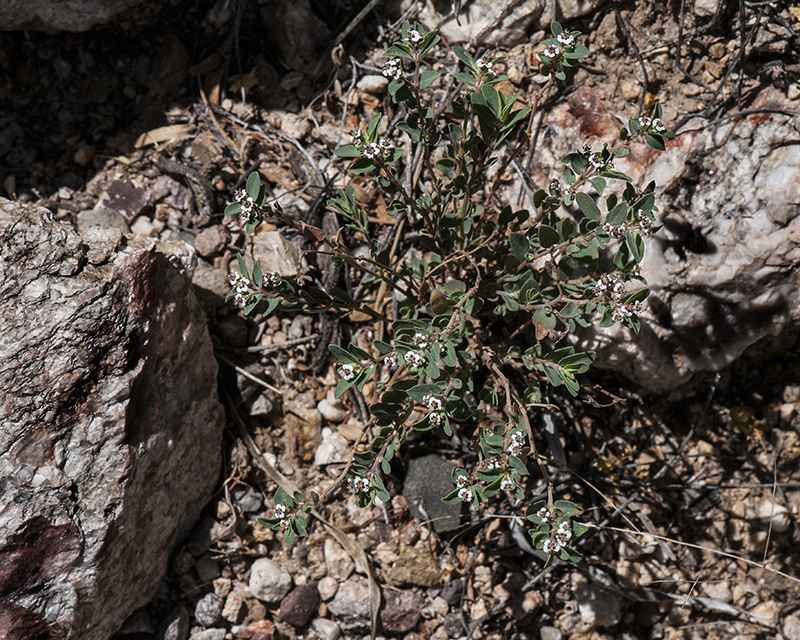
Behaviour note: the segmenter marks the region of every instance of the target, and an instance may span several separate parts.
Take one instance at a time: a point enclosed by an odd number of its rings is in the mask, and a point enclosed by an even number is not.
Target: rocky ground
[[[594,371],[582,382],[608,390],[606,407],[552,397],[569,470],[552,469],[559,494],[582,505],[596,529],[582,541],[583,563],[542,569],[544,560],[527,546],[524,528],[512,517],[524,508],[502,499],[482,514],[443,510],[436,499],[451,487],[448,469],[464,464],[468,441],[417,438],[386,481],[393,500],[382,507],[358,509],[345,491],[321,506],[307,538],[288,546],[255,521],[269,511],[277,481],[316,491],[326,488],[360,431],[359,404],[332,399],[337,376],[316,354],[323,328],[318,318],[280,314],[251,322],[224,302],[229,262],[247,243],[241,227],[220,213],[255,166],[288,211],[318,217],[327,186],[340,184],[344,163],[330,161],[346,132],[380,108],[391,109],[379,71],[382,51],[397,35],[397,25],[380,9],[367,15],[333,55],[311,57],[304,44],[270,42],[257,4],[175,3],[153,27],[133,24],[73,35],[4,33],[0,47],[0,160],[5,193],[24,202],[39,202],[80,228],[97,225],[194,244],[200,258],[195,280],[221,364],[220,388],[229,416],[225,469],[217,493],[191,538],[177,549],[158,594],[129,620],[116,639],[361,638],[370,633],[370,583],[381,588],[378,635],[408,638],[574,638],[800,638],[799,552],[800,371],[794,335],[775,338],[786,342],[786,360],[768,363],[748,356],[669,395],[641,395],[634,383]],[[694,113],[713,119],[730,109],[749,109],[752,97],[767,84],[798,100],[798,9],[775,3],[742,3],[748,29],[738,27],[736,3],[700,3],[682,15],[677,3],[620,3],[620,16],[608,5],[569,25],[586,33],[593,56],[569,82],[602,93],[617,112],[631,115],[658,96],[674,129]],[[282,273],[295,269],[306,244],[270,226],[246,249]],[[536,47],[545,33],[537,32],[505,52],[509,86],[528,99],[536,87]],[[340,31],[348,13],[314,21],[308,35],[322,40]],[[360,190],[383,222],[380,196]],[[543,489],[533,476],[527,489],[532,497]],[[565,100],[569,87],[551,99]]]

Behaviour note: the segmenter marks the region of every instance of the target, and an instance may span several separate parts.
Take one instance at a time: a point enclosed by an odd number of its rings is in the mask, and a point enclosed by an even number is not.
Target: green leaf
[[[227,216],[233,215],[237,215],[241,213],[241,203],[235,202],[227,205],[224,211],[224,215]]]
[[[557,231],[553,227],[543,224],[538,227],[539,243],[544,248],[549,248],[559,243],[560,241],[560,237]]]
[[[419,79],[419,89],[425,89],[432,85],[441,75],[439,72],[431,70],[426,70],[421,73]]]
[[[632,233],[626,233],[626,243],[633,259],[634,259],[636,263],[640,263],[644,254],[644,244],[641,236],[637,231]]]
[[[558,22],[556,21],[552,21],[550,25],[550,28],[552,33],[554,37],[556,37],[562,33],[563,31],[562,25]]]
[[[361,157],[362,153],[358,148],[353,145],[347,145],[338,148],[334,151],[334,155],[339,157],[350,158]]]
[[[598,195],[602,195],[607,183],[602,177],[596,176],[588,180],[594,188],[598,194]]]
[[[663,139],[660,135],[650,134],[645,134],[645,142],[651,147],[657,150],[664,151],[665,149],[665,145]]]
[[[627,216],[627,207],[624,202],[620,202],[610,211],[606,217],[606,223],[615,226],[625,223]]]
[[[553,503],[559,518],[565,517],[569,518],[577,516],[582,513],[582,509],[570,501],[564,500],[558,500]]]
[[[452,49],[457,58],[463,62],[466,66],[476,72],[477,67],[475,62],[471,55],[460,46],[453,46]]]
[[[475,86],[475,79],[471,74],[463,72],[458,72],[453,74],[453,77],[460,82],[469,86]]]
[[[575,199],[579,208],[584,215],[593,220],[599,220],[601,215],[600,211],[593,199],[588,194],[582,193],[578,193]]]
[[[346,350],[342,348],[335,344],[329,344],[328,349],[332,355],[344,364],[359,365],[360,361]]]
[[[410,53],[400,46],[392,45],[386,51],[384,55],[394,57],[398,57],[411,60],[414,59]]]
[[[419,384],[408,390],[408,395],[418,403],[422,403],[426,395],[438,395],[441,391],[438,385],[432,384]]]
[[[246,184],[245,190],[248,196],[255,201],[257,201],[259,195],[261,184],[259,173],[254,171],[248,177]]]
[[[522,262],[530,249],[529,239],[524,235],[520,233],[512,233],[509,238],[509,243],[513,253],[518,260]]]
[[[349,173],[358,174],[365,173],[374,170],[376,166],[373,161],[367,158],[359,158],[354,162],[348,170]]]

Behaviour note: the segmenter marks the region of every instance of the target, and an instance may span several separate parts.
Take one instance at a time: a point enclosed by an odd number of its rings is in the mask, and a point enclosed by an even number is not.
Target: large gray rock
[[[23,30],[46,31],[51,33],[63,31],[78,32],[85,31],[95,26],[105,24],[120,14],[143,3],[154,4],[152,0],[0,0],[0,31]]]
[[[149,602],[164,574],[174,545],[187,534],[211,495],[221,464],[220,442],[224,416],[216,391],[217,367],[201,310],[194,297],[189,272],[195,259],[192,249],[182,243],[161,243],[97,228],[81,237],[46,210],[0,199],[0,480],[0,626],[9,640],[35,638],[106,640],[134,610]]]
[[[700,118],[686,124],[663,153],[635,144],[630,155],[616,164],[641,186],[654,179],[659,187],[656,200],[663,229],[648,241],[642,271],[653,293],[644,311],[640,336],[618,326],[585,335],[581,347],[598,351],[596,365],[619,371],[649,391],[667,391],[688,382],[695,373],[718,371],[762,339],[800,328],[800,273],[796,268],[800,254],[800,149],[791,117],[765,113],[726,120],[713,127]],[[613,141],[621,123],[611,110],[605,88],[597,87],[591,90],[579,89],[553,111],[549,120],[551,131],[541,155],[543,168],[556,166],[559,159],[585,139],[597,151],[603,141]],[[752,107],[793,108],[785,94],[770,86],[757,97]],[[542,185],[555,176],[541,172],[535,177]]]
[[[444,38],[452,45],[471,41],[486,45],[512,46],[526,40],[531,27],[538,29],[547,29],[553,19],[550,0],[474,0],[470,2],[460,2],[461,9],[458,22],[451,11],[451,3],[422,3],[414,18],[430,29],[437,27]],[[557,0],[557,19],[564,21],[583,16],[594,10],[602,4],[604,0]],[[403,0],[400,4],[400,13],[408,10],[414,2],[410,0]],[[445,13],[438,13],[440,8]]]

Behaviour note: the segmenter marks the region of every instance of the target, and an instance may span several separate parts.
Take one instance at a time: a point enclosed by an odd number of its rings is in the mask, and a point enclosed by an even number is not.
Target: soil
[[[402,495],[403,470],[400,465],[386,479],[392,502],[358,511],[344,492],[319,508],[328,523],[353,536],[368,553],[383,593],[418,593],[419,621],[399,637],[546,638],[800,638],[799,552],[800,366],[795,356],[769,367],[746,356],[717,375],[697,378],[690,387],[665,397],[641,397],[632,382],[593,371],[582,381],[586,389],[601,384],[610,400],[604,407],[556,396],[556,427],[565,446],[569,471],[552,470],[560,495],[583,506],[597,529],[580,544],[585,559],[577,565],[557,564],[548,569],[518,541],[508,516],[525,508],[502,499],[452,533],[440,535],[414,517]],[[321,223],[319,168],[328,179],[345,167],[327,163],[342,134],[390,103],[384,96],[352,88],[362,76],[379,73],[380,52],[398,35],[381,7],[369,14],[333,54],[321,53],[310,62],[301,45],[271,42],[257,3],[174,2],[151,23],[128,22],[80,34],[5,33],[0,44],[0,175],[7,197],[45,205],[62,218],[74,221],[122,181],[153,195],[132,208],[128,221],[136,231],[194,243],[201,232],[225,226],[232,238],[201,256],[207,271],[222,270],[245,242],[243,231],[222,218],[222,210],[256,165],[276,195]],[[259,460],[264,459],[307,490],[325,488],[331,476],[313,462],[323,434],[337,430],[351,443],[359,431],[359,404],[346,401],[344,421],[329,424],[315,409],[338,381],[328,362],[318,376],[311,369],[320,319],[282,314],[246,321],[231,307],[206,298],[209,326],[220,356],[220,383],[230,416],[225,475],[193,539],[180,547],[155,599],[129,620],[117,639],[164,637],[164,625],[185,609],[192,634],[204,630],[196,603],[213,591],[228,605],[238,585],[247,585],[254,560],[267,556],[284,565],[298,587],[334,574],[331,532],[313,520],[308,537],[289,546],[254,521],[269,511],[276,484]],[[665,107],[665,120],[676,127],[693,113],[712,120],[728,110],[748,108],[748,100],[768,83],[795,94],[800,60],[797,10],[777,3],[720,3],[716,14],[699,17],[676,0],[665,3],[618,2],[619,14],[608,4],[568,26],[587,34],[592,57],[551,100],[565,100],[576,85],[602,91],[617,112],[631,114],[658,98]],[[278,609],[249,598],[240,611],[212,623],[233,638],[324,638],[317,627],[292,625],[280,619]],[[392,566],[406,547],[426,551],[444,571],[441,584],[393,585]],[[511,84],[528,100],[535,89],[539,32],[504,53]],[[457,436],[449,442],[421,438],[410,445],[409,456],[436,453],[463,467],[469,444]],[[341,31],[354,12],[342,6],[319,13],[307,36],[319,42]],[[182,187],[185,206],[158,195],[157,181],[165,175]],[[462,593],[449,600],[442,595],[461,580]],[[530,496],[543,490],[535,474],[527,486]],[[314,616],[336,619],[324,602]],[[165,158],[197,172],[169,170]],[[286,60],[300,60],[305,71],[289,69]],[[358,327],[342,327],[357,342]]]

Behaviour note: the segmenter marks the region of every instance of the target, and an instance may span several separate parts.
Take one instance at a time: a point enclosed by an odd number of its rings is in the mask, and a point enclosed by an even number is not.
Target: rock
[[[280,128],[282,132],[299,141],[304,139],[311,130],[312,124],[308,117],[302,114],[280,113],[281,123]]]
[[[272,0],[261,9],[262,22],[270,41],[275,48],[275,53],[288,68],[293,69],[312,71],[316,70],[320,61],[321,48],[329,36],[330,31],[323,21],[313,12],[310,0]]]
[[[312,621],[312,627],[319,637],[320,640],[338,640],[341,632],[338,624],[334,621],[322,618],[317,618]]]
[[[84,240],[46,210],[0,199],[0,412],[4,416],[0,442],[0,555],[2,559],[3,627],[10,637],[27,637],[34,626],[67,639],[80,636],[81,640],[104,640],[116,631],[128,615],[155,594],[176,543],[187,535],[213,491],[221,464],[221,437],[225,419],[216,389],[217,368],[203,315],[191,289],[190,275],[195,255],[188,245],[132,237],[101,266],[85,262]]]
[[[410,547],[404,547],[399,553],[395,565],[386,572],[393,583],[397,583],[428,587],[440,582],[442,573],[441,569],[434,559],[429,550]]]
[[[223,609],[221,614],[224,619],[233,624],[237,624],[240,620],[244,599],[241,594],[236,591],[233,591],[227,595]]]
[[[274,624],[268,620],[259,620],[254,622],[241,631],[238,637],[242,640],[273,640],[274,636]]]
[[[383,96],[387,89],[389,82],[388,78],[381,75],[365,75],[357,83],[356,88],[362,92],[377,96]]]
[[[655,199],[664,228],[647,242],[642,270],[652,292],[640,317],[643,325],[639,335],[618,326],[588,331],[579,341],[579,348],[596,352],[595,366],[617,371],[649,391],[662,393],[687,383],[698,372],[717,372],[749,350],[748,356],[766,361],[785,348],[785,341],[771,337],[800,328],[800,273],[792,267],[800,257],[800,216],[796,216],[800,195],[800,146],[784,144],[795,135],[790,119],[776,114],[729,119],[718,127],[707,127],[705,121],[690,121],[662,154],[638,145],[617,165],[641,185],[653,179],[659,187]],[[573,149],[573,140],[586,138],[594,149],[616,137],[619,124],[610,109],[606,89],[578,90],[550,113],[550,123],[560,131],[549,143],[548,156],[561,157]],[[783,93],[773,87],[766,87],[755,98],[752,107],[793,108]],[[533,179],[546,182],[551,176],[542,170]]]
[[[323,466],[338,463],[345,463],[348,459],[350,454],[350,450],[348,442],[345,437],[338,433],[332,432],[324,437],[321,443],[315,453],[314,460],[314,464],[318,466]]]
[[[712,16],[716,13],[718,4],[717,0],[694,0],[694,14],[700,17],[707,17]]]
[[[107,23],[120,14],[133,8],[148,4],[158,7],[159,3],[142,0],[73,0],[69,2],[63,2],[59,0],[1,0],[0,5],[0,30],[5,31],[30,30],[52,33],[63,31],[80,32],[88,30],[95,26]]]
[[[147,237],[157,235],[151,220],[145,216],[138,216],[130,226],[131,232],[136,235]]]
[[[403,487],[403,493],[415,517],[425,522],[430,522],[435,532],[441,535],[457,529],[461,520],[462,504],[446,504],[440,499],[455,489],[451,476],[455,466],[439,456],[431,454],[410,460]]]
[[[460,606],[463,589],[463,579],[458,578],[445,585],[440,592],[439,596],[447,602],[451,606]]]
[[[369,588],[367,579],[359,576],[354,576],[340,584],[335,597],[328,604],[328,609],[336,618],[340,628],[346,631],[355,631],[366,632],[370,626]]]
[[[207,553],[201,556],[197,561],[195,567],[200,581],[206,584],[210,584],[217,578],[220,576],[220,567],[216,560],[212,558],[211,554]]]
[[[316,582],[311,582],[296,588],[282,601],[279,612],[279,616],[282,620],[295,627],[301,627],[305,626],[317,611],[321,601],[320,594],[318,590]]]
[[[298,245],[284,238],[279,231],[269,231],[254,235],[252,248],[248,253],[248,269],[252,269],[252,259],[260,259],[262,272],[275,272],[284,277],[293,277],[297,275],[301,256],[301,251]]]
[[[200,256],[208,258],[212,257],[221,253],[230,241],[230,234],[227,229],[222,225],[214,225],[201,231],[195,238],[195,248]]]
[[[785,617],[783,620],[783,636],[788,640],[800,640],[800,616],[793,614]]]
[[[330,576],[325,576],[318,582],[318,590],[323,601],[327,601],[335,595],[339,585],[337,580]]]
[[[252,564],[249,585],[249,589],[254,597],[268,603],[276,603],[281,601],[291,589],[292,580],[290,575],[283,566],[268,558],[259,558]]]
[[[581,621],[587,625],[604,628],[616,625],[622,617],[622,611],[623,599],[621,594],[608,588],[587,580],[579,575],[573,575],[574,590]]]
[[[92,210],[82,211],[77,214],[77,229],[81,233],[93,227],[98,227],[106,229],[118,229],[122,234],[130,232],[128,224],[123,215],[116,211],[97,205]]]
[[[126,222],[131,223],[150,203],[150,194],[146,189],[138,188],[127,181],[121,180],[113,180],[99,198],[98,204],[103,207],[118,212],[125,218]]]
[[[157,635],[158,640],[186,640],[189,636],[190,619],[189,612],[184,606],[180,605],[170,611],[162,622],[159,632]]]
[[[199,260],[193,276],[193,283],[198,301],[204,308],[215,309],[225,306],[225,299],[231,288],[228,279],[221,269],[210,264],[204,260]]]
[[[82,240],[87,247],[86,258],[89,263],[93,265],[99,265],[108,261],[116,251],[121,242],[123,234],[121,230],[117,228],[104,228],[97,226],[92,226],[79,232]]]
[[[190,636],[190,640],[224,640],[227,633],[225,629],[217,628],[200,631],[195,633]]]
[[[780,533],[788,531],[791,526],[792,520],[788,511],[784,505],[774,503],[770,500],[764,500],[761,504],[758,517],[771,526],[773,532]]]
[[[355,568],[354,562],[348,553],[333,538],[327,538],[324,543],[325,564],[327,568],[328,576],[334,579],[338,582],[342,582],[348,579],[353,572]]]
[[[339,423],[343,421],[347,416],[349,412],[341,399],[335,399],[333,390],[329,390],[328,394],[323,400],[318,403],[317,408],[322,415],[322,417],[330,422]]]
[[[443,626],[449,638],[459,638],[464,636],[466,632],[461,618],[461,614],[457,612],[451,612],[446,615]]]
[[[470,3],[462,3],[461,8],[459,25],[449,6],[432,3],[427,3],[418,9],[416,20],[425,25],[436,25],[444,38],[451,44],[458,44],[470,41],[486,45],[510,47],[527,39],[527,34],[533,29],[548,29],[552,19],[549,0],[524,0],[511,4],[508,12],[509,3],[499,2],[491,0],[477,0]],[[591,12],[601,4],[603,0],[558,0],[558,20],[563,23]],[[412,0],[405,0],[397,5],[397,15],[411,8]],[[436,8],[443,8],[446,13],[439,13]]]
[[[540,636],[541,640],[562,640],[563,636],[562,632],[558,628],[550,626],[544,626],[540,628]]]
[[[198,623],[204,627],[211,627],[217,623],[221,617],[223,606],[223,599],[214,593],[208,593],[199,600],[195,609],[195,618]]]
[[[422,598],[419,593],[412,591],[396,591],[387,589],[383,593],[385,602],[380,611],[380,622],[383,628],[387,633],[398,634],[403,634],[415,629],[421,617]]]

